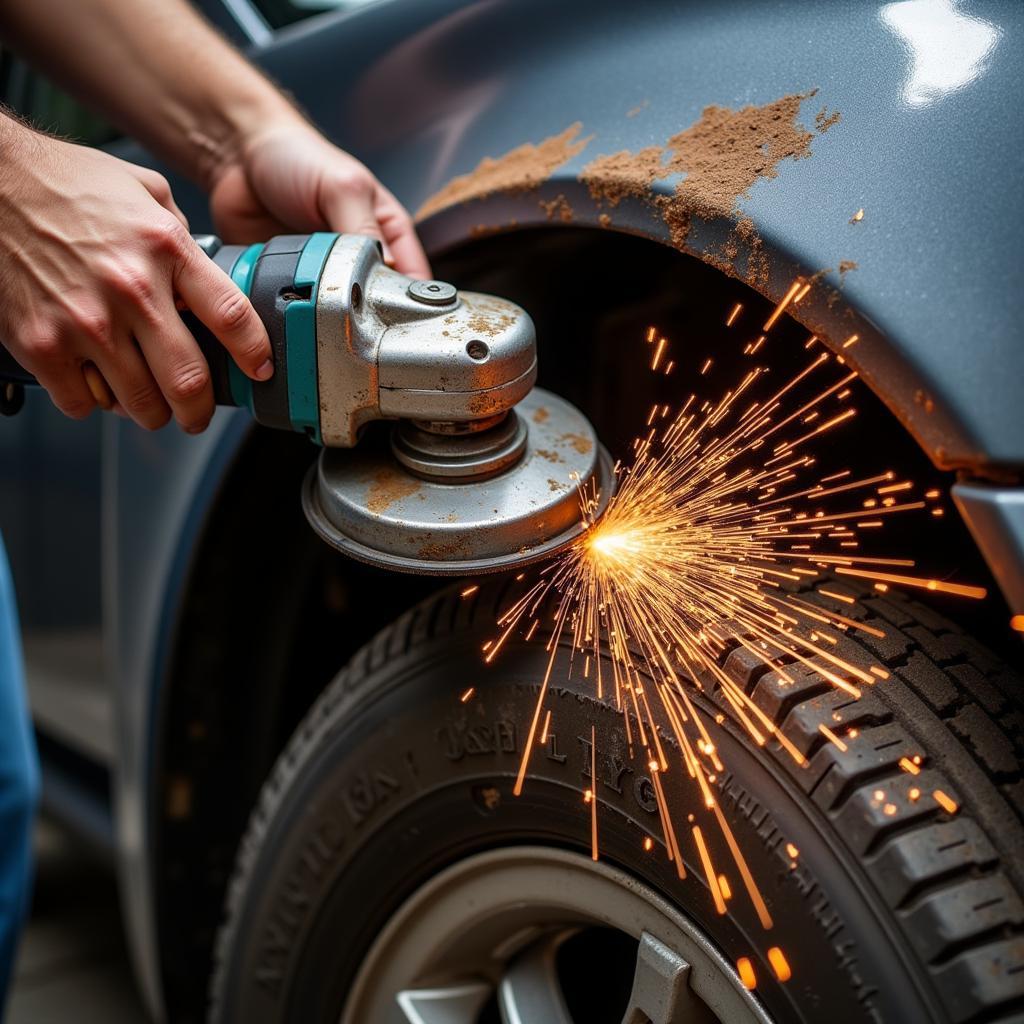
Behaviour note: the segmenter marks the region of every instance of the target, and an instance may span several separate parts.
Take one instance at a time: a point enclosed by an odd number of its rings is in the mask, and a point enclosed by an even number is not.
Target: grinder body
[[[201,240],[208,253],[246,294],[269,332],[276,372],[267,382],[254,382],[244,375],[206,328],[188,313],[185,318],[210,364],[217,404],[245,406],[263,426],[302,432],[326,447],[354,447],[364,424],[381,419],[404,419],[442,423],[475,423],[506,413],[532,389],[537,371],[534,328],[528,315],[518,306],[501,298],[462,292],[443,282],[411,280],[384,265],[378,242],[363,236],[318,233],[281,236],[251,247],[219,246],[214,238]]]
[[[450,575],[508,569],[554,553],[572,542],[605,507],[615,484],[611,462],[584,416],[568,403],[534,388],[537,372],[535,329],[527,313],[508,299],[458,290],[445,282],[412,280],[385,265],[379,243],[365,236],[324,233],[282,236],[251,246],[224,246],[213,236],[197,236],[197,242],[246,294],[268,331],[276,371],[267,382],[246,378],[211,332],[189,312],[181,314],[209,362],[216,403],[246,408],[257,422],[271,428],[300,432],[325,448],[303,486],[303,505],[311,525],[331,546],[363,561],[402,571]],[[0,381],[25,381],[27,376],[0,347]]]

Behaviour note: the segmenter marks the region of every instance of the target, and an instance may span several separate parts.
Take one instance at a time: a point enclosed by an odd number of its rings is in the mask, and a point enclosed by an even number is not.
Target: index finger
[[[375,212],[384,241],[394,256],[396,268],[401,272],[413,277],[425,279],[432,277],[432,273],[428,259],[417,235],[414,224],[409,214],[393,194],[380,185]]]
[[[203,253],[193,241],[191,250],[178,263],[174,272],[174,287],[189,309],[222,343],[242,371],[253,380],[263,381],[269,379],[273,373],[272,350],[266,329],[249,300],[225,272]]]

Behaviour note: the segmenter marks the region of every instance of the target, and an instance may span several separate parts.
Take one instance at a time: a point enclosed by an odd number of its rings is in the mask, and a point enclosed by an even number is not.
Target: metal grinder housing
[[[537,372],[535,325],[523,308],[496,296],[460,291],[445,282],[412,280],[385,265],[378,242],[363,236],[321,233],[277,237],[262,245],[222,248],[211,238],[202,243],[248,296],[266,325],[274,351],[275,375],[262,384],[246,378],[198,322],[189,321],[212,365],[218,402],[246,406],[260,424],[304,432],[325,448],[304,483],[303,506],[313,529],[335,548],[364,561],[400,571],[452,575],[509,569],[552,554],[570,544],[582,531],[581,494],[588,495],[591,517],[599,515],[611,495],[614,477],[610,459],[585,417],[565,400],[534,388]],[[395,421],[382,431],[379,420]]]

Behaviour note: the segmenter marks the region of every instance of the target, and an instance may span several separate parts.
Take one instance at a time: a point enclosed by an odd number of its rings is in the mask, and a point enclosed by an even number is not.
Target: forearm
[[[280,92],[181,0],[0,0],[0,33],[15,49],[188,175],[209,186],[222,168],[237,159],[239,149],[269,121],[300,117]]]

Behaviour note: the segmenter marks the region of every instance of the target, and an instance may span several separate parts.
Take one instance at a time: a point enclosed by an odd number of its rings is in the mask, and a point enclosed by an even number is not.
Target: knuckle
[[[220,298],[215,307],[214,315],[216,323],[216,328],[228,332],[234,332],[248,325],[252,309],[249,301],[242,292],[236,289],[226,290]]]
[[[261,362],[268,357],[268,350],[266,342],[260,338],[247,340],[241,345],[235,347],[235,355],[244,362]]]
[[[112,333],[112,327],[110,318],[104,311],[77,306],[72,308],[71,314],[76,330],[95,346],[105,348],[110,344]]]
[[[62,361],[64,357],[64,347],[62,335],[55,325],[39,325],[27,328],[18,340],[32,363],[48,366]]]
[[[151,179],[151,189],[155,196],[162,200],[169,200],[172,195],[171,187],[167,179],[161,174],[157,172],[153,172]]]
[[[168,214],[155,220],[148,230],[148,237],[151,245],[158,252],[178,258],[187,254],[192,241],[191,237],[182,224],[173,215]]]
[[[150,381],[145,379],[132,379],[118,396],[126,410],[135,415],[142,415],[160,404],[160,395],[154,384]]]
[[[173,401],[186,402],[201,396],[206,390],[209,384],[209,376],[206,367],[192,362],[176,368],[167,387],[167,397]]]
[[[150,276],[140,267],[132,263],[120,261],[112,261],[106,265],[104,272],[106,284],[122,298],[134,303],[145,305],[153,301],[154,295],[154,287]]]

